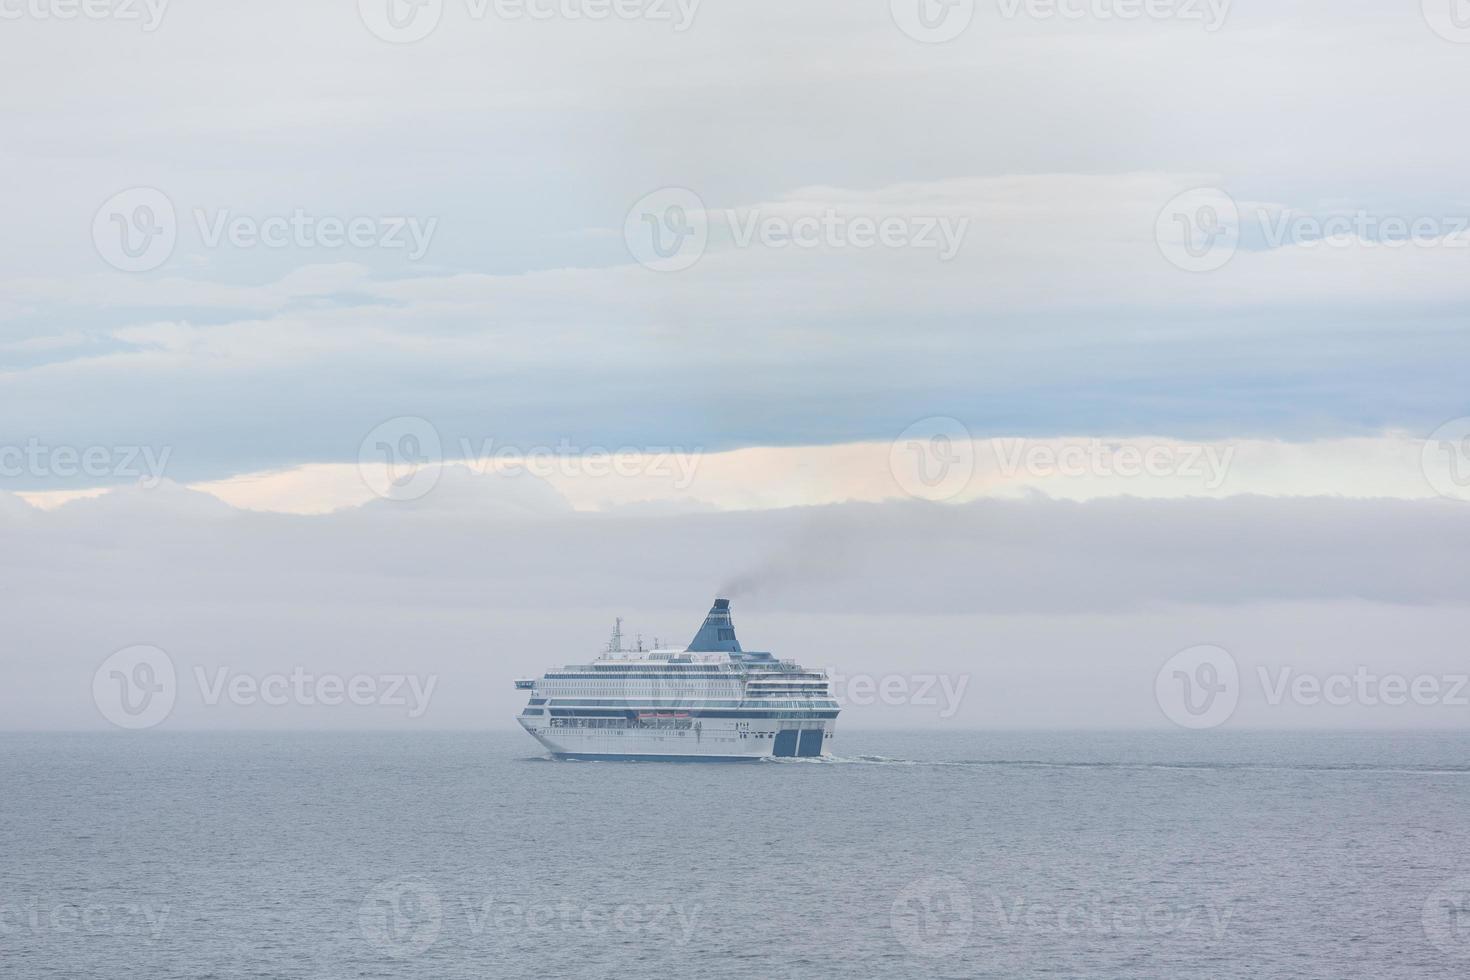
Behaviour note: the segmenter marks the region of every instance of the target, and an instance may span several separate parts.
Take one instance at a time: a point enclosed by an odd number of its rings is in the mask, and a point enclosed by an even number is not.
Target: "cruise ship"
[[[542,677],[516,679],[515,688],[529,692],[529,701],[517,720],[558,760],[753,761],[765,758],[805,758],[826,755],[838,712],[825,671],[807,669],[790,660],[777,660],[771,653],[744,651],[736,637],[728,599],[718,598],[687,648],[623,650],[621,619],[604,653],[592,662],[548,670]]]

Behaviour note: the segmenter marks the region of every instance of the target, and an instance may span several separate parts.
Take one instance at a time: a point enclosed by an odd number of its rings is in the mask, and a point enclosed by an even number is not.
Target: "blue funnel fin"
[[[742,652],[731,619],[729,599],[717,598],[707,616],[703,624],[687,648],[687,652],[714,652],[737,653]]]

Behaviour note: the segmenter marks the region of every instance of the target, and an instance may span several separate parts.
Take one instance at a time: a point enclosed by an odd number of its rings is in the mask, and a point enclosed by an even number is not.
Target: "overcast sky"
[[[515,699],[507,678],[596,651],[614,614],[683,643],[718,588],[737,591],[737,619],[755,645],[844,671],[974,677],[962,706],[946,717],[914,703],[851,707],[863,724],[1138,727],[1169,723],[1152,685],[1169,656],[1202,643],[1227,647],[1251,682],[1230,725],[1470,725],[1470,706],[1258,705],[1257,664],[1349,673],[1362,664],[1444,676],[1464,653],[1469,492],[1470,131],[1459,124],[1470,74],[1470,30],[1452,17],[1457,1],[1131,0],[1033,0],[806,2],[375,0],[237,5],[99,1],[69,20],[62,0],[0,0],[0,194],[10,231],[0,241],[0,576],[21,614],[4,641],[0,727],[106,728],[89,691],[99,662],[130,643],[163,647],[179,668],[434,671],[443,685],[420,725],[507,725]],[[175,726],[395,725],[382,711],[198,707],[181,691]]]

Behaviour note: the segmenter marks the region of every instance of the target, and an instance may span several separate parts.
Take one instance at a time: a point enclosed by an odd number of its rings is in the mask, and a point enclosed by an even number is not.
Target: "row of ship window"
[[[738,675],[725,673],[673,671],[666,672],[650,672],[605,674],[601,673],[546,674],[543,680],[594,680],[605,683],[615,680],[622,680],[646,678],[659,679],[710,680],[738,680]]]
[[[646,719],[586,718],[567,718],[558,717],[550,719],[550,726],[556,728],[630,729],[651,729],[684,730],[691,729],[696,723],[687,719]]]
[[[775,701],[683,699],[648,699],[631,697],[618,699],[589,699],[553,698],[549,703],[556,706],[581,707],[626,707],[633,706],[666,707],[731,708],[748,707],[777,708],[809,708],[836,707],[835,699],[811,699]],[[530,699],[531,705],[546,704],[547,699]]]
[[[638,672],[592,673],[548,673],[543,676],[543,680],[593,680],[605,683],[611,680],[644,679],[725,680],[738,680],[749,675],[733,672],[711,671],[668,671],[656,672],[647,670]],[[782,680],[823,680],[822,676],[814,674],[776,673],[762,676]]]
[[[839,713],[835,705],[825,709],[806,709],[791,711],[744,710],[707,712],[697,708],[690,708],[690,714],[699,717],[707,716],[722,719],[756,718],[767,719],[801,719],[836,718]],[[564,709],[525,708],[522,712],[522,716],[541,716],[549,713],[556,718],[576,718],[580,720],[595,718],[622,720],[636,713],[632,710],[618,711],[592,711]]]

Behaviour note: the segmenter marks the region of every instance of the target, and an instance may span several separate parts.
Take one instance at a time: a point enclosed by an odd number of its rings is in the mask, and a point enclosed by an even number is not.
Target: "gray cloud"
[[[457,431],[523,443],[697,443],[708,448],[886,438],[928,414],[961,416],[981,434],[1309,435],[1401,427],[1425,432],[1462,410],[1462,256],[1241,254],[1220,276],[1189,276],[1163,263],[1151,238],[1154,216],[1180,183],[1220,183],[1242,200],[1318,212],[1367,207],[1384,214],[1461,215],[1466,133],[1452,125],[1470,62],[1427,27],[1416,5],[1240,1],[1214,34],[1186,24],[1006,20],[988,3],[964,37],[936,47],[903,36],[884,4],[705,4],[687,33],[652,24],[468,23],[459,4],[423,43],[390,48],[369,34],[350,3],[309,11],[278,1],[232,10],[171,5],[157,32],[119,24],[12,21],[0,41],[8,216],[20,233],[0,240],[0,443],[168,444],[181,481],[309,461],[352,459],[358,435],[389,416],[422,413]],[[633,201],[662,184],[696,188],[712,210],[840,199],[860,207],[952,209],[975,219],[962,255],[944,268],[924,257],[734,253],[723,241],[688,275],[658,276],[631,265],[619,230]],[[383,249],[204,248],[193,229],[195,209],[236,214],[401,215],[440,219],[430,254],[416,266]],[[169,265],[137,277],[109,272],[87,234],[97,207],[119,189],[140,185],[163,188],[180,211],[184,233]],[[70,67],[83,56],[98,76],[128,80],[104,92]],[[28,487],[77,484],[34,477]]]
[[[0,699],[7,727],[98,727],[89,698],[90,673],[112,651],[137,643],[158,644],[183,664],[246,670],[433,671],[444,686],[424,724],[467,728],[503,725],[515,709],[509,678],[594,654],[616,614],[648,640],[683,643],[717,589],[748,568],[760,573],[735,608],[745,643],[848,672],[968,671],[986,692],[958,724],[1148,725],[1158,714],[1136,690],[1171,652],[1196,643],[1230,641],[1245,654],[1315,663],[1454,664],[1451,639],[1470,616],[1470,590],[1460,569],[1470,540],[1470,509],[1447,502],[1233,499],[1214,501],[985,502],[955,507],[895,503],[736,513],[569,512],[535,480],[486,477],[404,507],[386,502],[313,518],[241,512],[177,487],[122,493],[41,514],[0,496],[5,547],[0,582],[15,611],[1,663],[10,681]],[[181,703],[176,724],[188,726],[379,726],[404,722],[369,710],[271,712],[192,709]],[[918,710],[855,710],[856,724],[936,723]],[[1076,688],[1086,678],[1116,699]],[[1333,725],[1344,716],[1317,716],[1304,723]]]

